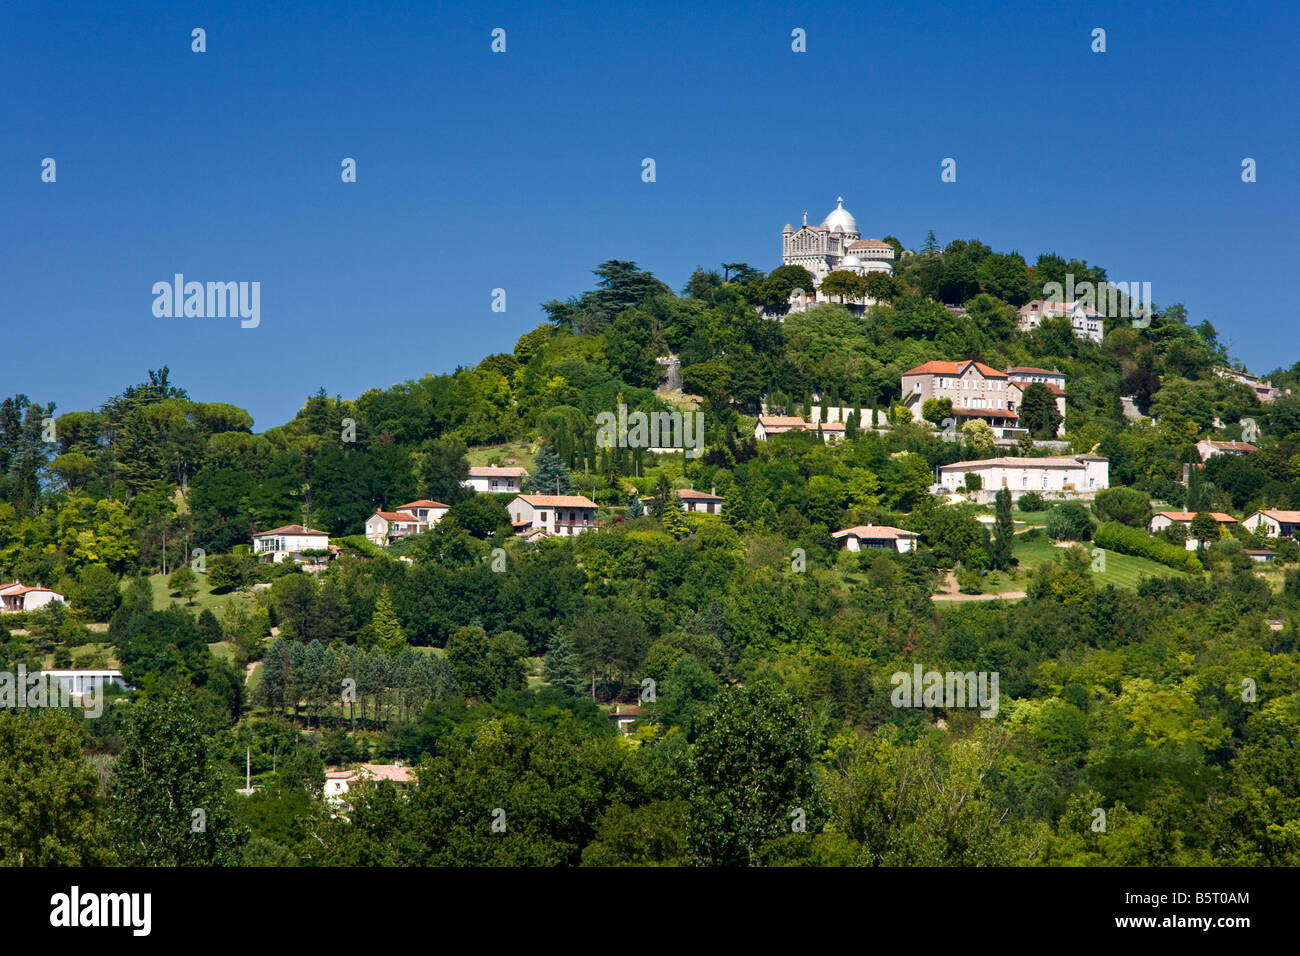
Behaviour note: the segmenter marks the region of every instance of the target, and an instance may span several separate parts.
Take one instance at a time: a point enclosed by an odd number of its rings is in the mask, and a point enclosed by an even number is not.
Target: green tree
[[[1116,487],[1099,490],[1094,497],[1092,509],[1099,521],[1116,521],[1132,527],[1146,529],[1151,517],[1150,498],[1147,492],[1134,488]]]
[[[1190,524],[1190,536],[1198,541],[1198,549],[1204,549],[1207,545],[1220,539],[1220,527],[1213,515],[1207,512],[1202,511],[1195,514]]]
[[[572,483],[568,470],[553,449],[544,445],[536,455],[533,470],[521,485],[526,492],[551,495],[564,495],[573,493]]]
[[[248,839],[247,830],[235,823],[226,799],[231,786],[222,780],[216,762],[210,759],[209,739],[196,720],[192,700],[183,692],[175,692],[160,700],[140,699],[133,706],[123,731],[123,749],[115,764],[107,816],[121,862],[129,866],[236,866],[240,859],[239,849]]]
[[[82,734],[73,717],[58,709],[41,709],[35,713],[0,711],[0,866],[110,866],[114,861],[107,830],[97,813],[97,774],[82,754]]]
[[[1011,568],[1014,530],[1011,495],[1008,488],[1003,487],[998,490],[995,500],[995,524],[990,549],[990,566],[995,570],[1007,570]]]
[[[1050,439],[1056,436],[1058,427],[1063,419],[1057,407],[1056,397],[1044,384],[1035,382],[1026,386],[1018,412],[1020,424],[1035,437],[1041,439]]]
[[[994,435],[992,429],[987,423],[978,419],[967,422],[961,426],[961,432],[965,443],[972,453],[981,458],[990,456],[995,448]]]
[[[749,866],[762,844],[789,832],[800,811],[809,819],[818,817],[812,763],[814,737],[808,717],[794,697],[770,684],[760,683],[746,687],[730,688],[718,692],[713,710],[697,719],[698,736],[685,756],[682,786],[688,801],[687,842],[691,858],[699,866]]]
[[[198,586],[197,577],[188,565],[181,565],[168,576],[168,587],[171,592],[181,594],[185,599],[187,604],[193,604],[193,597],[198,593]]]
[[[1068,501],[1057,505],[1048,512],[1045,522],[1046,535],[1054,540],[1087,541],[1092,538],[1092,522],[1084,505],[1076,501]]]
[[[952,399],[946,397],[938,399],[926,399],[922,405],[922,417],[937,426],[941,424],[944,419],[953,417]]]
[[[394,606],[389,588],[385,586],[379,595],[369,626],[377,647],[390,658],[396,657],[408,646],[405,634]]]

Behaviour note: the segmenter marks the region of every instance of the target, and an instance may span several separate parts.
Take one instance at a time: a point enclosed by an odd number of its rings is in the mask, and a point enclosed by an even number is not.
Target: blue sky
[[[503,352],[544,317],[538,303],[589,289],[592,268],[606,258],[632,259],[679,290],[693,268],[740,260],[768,270],[780,264],[780,228],[806,210],[819,223],[842,194],[865,238],[893,234],[915,248],[933,228],[941,242],[972,237],[1032,259],[1046,250],[1104,265],[1113,280],[1150,281],[1155,304],[1184,301],[1194,323],[1207,318],[1254,372],[1300,361],[1300,342],[1282,285],[1300,261],[1296,55],[1300,5],[1293,3],[1034,3],[694,4],[182,4],[7,3],[0,14],[0,318],[0,391],[58,403],[60,412],[91,407],[164,363],[197,401],[228,401],[252,411],[258,431],[287,421],[318,386],[345,397]],[[189,280],[261,282],[261,326],[242,330],[237,319],[155,318],[151,286],[180,272]],[[340,182],[342,158],[357,159],[358,182]],[[1106,28],[1107,53],[1090,52],[1092,28]],[[191,53],[191,28],[206,29],[207,53]],[[57,160],[57,183],[40,182],[42,158]],[[939,181],[944,157],[957,159],[957,183]],[[1258,161],[1258,182],[1241,182],[1242,158]],[[491,290],[506,289],[507,312],[491,312]],[[657,182],[641,182],[642,158],[655,158]],[[506,29],[506,53],[489,50],[494,27]],[[806,30],[807,53],[791,52],[793,28]]]

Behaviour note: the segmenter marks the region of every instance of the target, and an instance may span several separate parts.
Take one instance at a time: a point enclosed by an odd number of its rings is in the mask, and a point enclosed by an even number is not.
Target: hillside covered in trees
[[[679,293],[630,262],[611,260],[596,268],[594,288],[543,306],[549,320],[477,365],[343,398],[322,387],[289,422],[257,433],[239,404],[195,402],[164,367],[92,410],[64,412],[21,395],[0,402],[0,578],[56,589],[68,604],[0,617],[0,669],[118,666],[134,691],[114,695],[96,720],[51,709],[0,713],[0,860],[0,864],[511,865],[1298,865],[1300,857],[1300,547],[1240,531],[1189,552],[1175,536],[1146,534],[1153,504],[1198,513],[1300,508],[1300,395],[1270,401],[1214,371],[1233,365],[1214,328],[1175,303],[1159,304],[1147,328],[1112,318],[1100,345],[1074,336],[1068,319],[1017,332],[1017,309],[1052,281],[1106,281],[1104,269],[1050,254],[1028,263],[971,239],[900,253],[901,257],[865,314],[835,303],[784,315],[791,290],[812,286],[793,266],[764,273],[740,262],[694,272]],[[1055,367],[1067,375],[1063,442],[1109,460],[1111,493],[1075,506],[1000,502],[991,532],[978,508],[931,494],[936,467],[997,452],[978,432],[950,438],[899,408],[901,373],[929,361],[972,358],[993,366]],[[514,535],[506,496],[476,494],[463,484],[471,464],[526,462],[537,490],[590,495],[600,529],[531,543]],[[618,409],[704,412],[701,457],[597,445],[596,416]],[[923,670],[1000,675],[997,716],[954,705],[896,706],[893,676]],[[258,562],[248,550],[252,534],[292,523],[327,531],[337,552],[322,573]],[[805,432],[753,438],[762,407],[801,415],[820,403],[884,412],[889,428],[851,420],[842,445]],[[451,506],[436,527],[384,549],[365,541],[362,527],[375,510],[425,498]],[[418,785],[359,787],[343,811],[323,798],[326,772],[364,760],[415,766]],[[842,551],[832,532],[869,523],[915,531],[921,546],[907,553]],[[1259,450],[1199,466],[1198,439],[1241,440],[1245,428]],[[722,515],[683,513],[668,503],[685,488],[717,490]],[[988,601],[935,600],[950,572],[970,595],[1016,585],[1024,596]],[[1135,562],[1131,581],[1098,573],[1095,547],[1114,563]],[[1276,388],[1300,387],[1300,364],[1270,373]],[[662,388],[665,356],[680,364],[681,390]],[[185,807],[202,805],[209,825],[196,836]],[[609,714],[637,708],[630,737]],[[240,796],[246,760],[259,790]],[[1126,418],[1120,397],[1131,397],[1142,418]],[[1027,438],[1018,454],[1046,454]]]

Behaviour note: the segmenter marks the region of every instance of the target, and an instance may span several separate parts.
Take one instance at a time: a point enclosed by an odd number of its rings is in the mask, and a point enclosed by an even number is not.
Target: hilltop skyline
[[[618,10],[559,20],[517,5],[447,15],[326,9],[295,17],[245,6],[212,17],[158,6],[110,20],[74,4],[61,19],[11,10],[5,32],[24,39],[1,69],[12,145],[1,158],[10,252],[0,305],[10,337],[0,365],[6,389],[67,410],[89,408],[163,364],[202,401],[234,401],[254,414],[258,431],[287,421],[319,386],[344,397],[480,361],[546,319],[540,303],[589,288],[592,268],[609,258],[635,261],[679,291],[694,268],[741,260],[767,272],[781,264],[779,229],[806,208],[817,223],[842,195],[865,236],[895,235],[914,250],[932,228],[941,242],[975,238],[1028,260],[1050,251],[1104,266],[1113,280],[1151,282],[1156,305],[1184,302],[1192,324],[1209,319],[1233,354],[1261,376],[1300,359],[1278,348],[1290,331],[1274,288],[1300,253],[1286,159],[1298,151],[1295,127],[1272,121],[1295,110],[1284,58],[1263,55],[1297,24],[1295,11],[1266,3],[1255,16],[1210,18],[1170,3],[1081,14],[1062,4],[1018,5],[994,22],[952,3],[849,22],[807,6],[741,16],[730,4],[666,20]],[[198,281],[261,283],[261,323],[154,317],[152,286],[179,273]],[[1107,52],[1090,52],[1090,30],[1107,29]],[[1258,182],[1241,182],[1242,158],[1258,161]],[[42,158],[57,160],[57,182],[40,182]],[[940,182],[941,161],[957,159],[957,182]],[[506,53],[491,53],[493,28],[507,29]],[[206,53],[192,53],[190,30],[206,29]],[[340,164],[355,158],[358,182],[341,182]],[[807,53],[791,51],[792,29],[806,30]],[[32,361],[56,345],[74,361]],[[491,311],[496,288],[506,289],[507,312]],[[644,158],[655,159],[655,183],[641,181]],[[809,95],[828,73],[846,78]]]

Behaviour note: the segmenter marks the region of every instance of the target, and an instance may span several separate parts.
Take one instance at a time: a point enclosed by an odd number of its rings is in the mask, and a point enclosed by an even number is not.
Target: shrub
[[[1028,492],[1017,499],[1017,507],[1022,512],[1035,512],[1043,510],[1045,506],[1045,502],[1041,494],[1037,492]]]
[[[1096,493],[1091,509],[1100,522],[1114,521],[1133,527],[1145,529],[1150,519],[1150,500],[1146,492],[1131,488],[1118,487],[1100,490]]]
[[[1098,526],[1093,539],[1099,547],[1125,554],[1146,558],[1189,573],[1196,573],[1202,571],[1202,564],[1192,552],[1154,537],[1140,530],[1115,522],[1107,522]]]
[[[1049,511],[1045,522],[1047,535],[1055,540],[1088,541],[1092,535],[1091,520],[1085,507],[1077,501],[1068,501],[1056,506]]]

